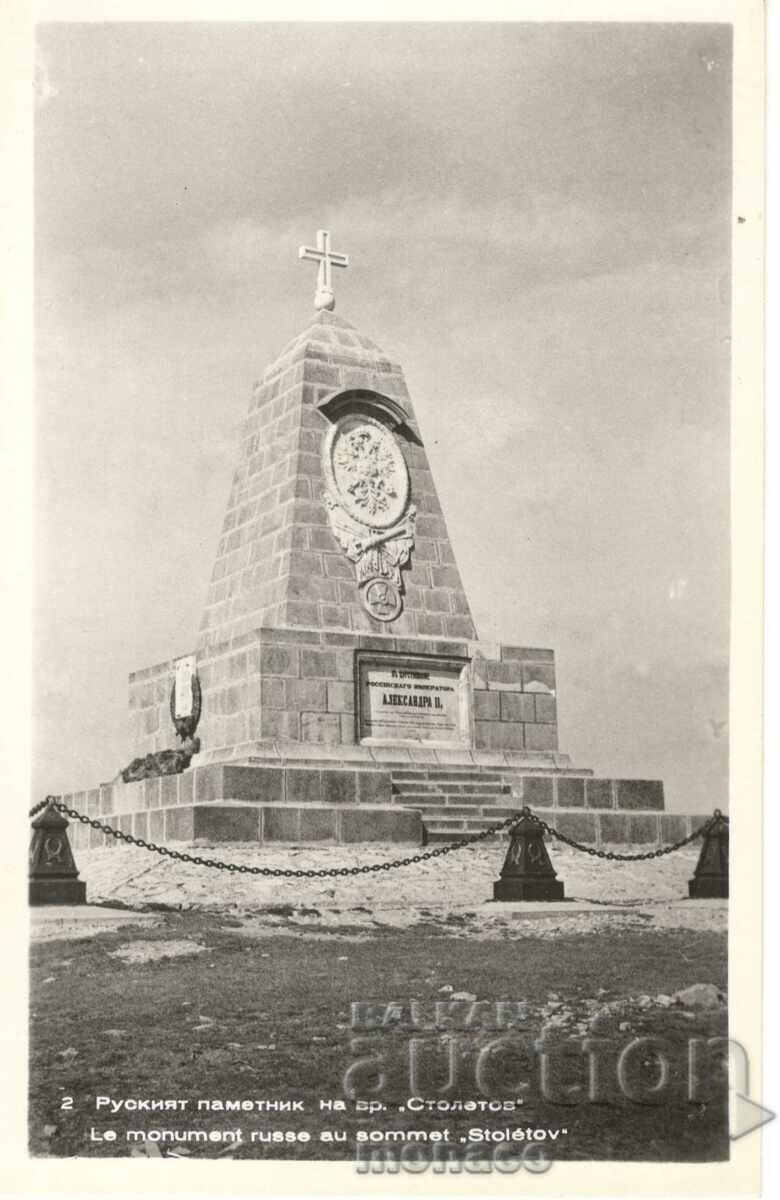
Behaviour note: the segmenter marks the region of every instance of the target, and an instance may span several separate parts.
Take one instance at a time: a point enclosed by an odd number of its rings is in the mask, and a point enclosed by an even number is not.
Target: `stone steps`
[[[501,771],[465,764],[425,768],[412,766],[391,769],[393,802],[418,811],[425,826],[427,842],[447,842],[481,831],[514,812],[511,802],[512,789]]]
[[[413,799],[406,796],[393,796],[392,802],[402,807],[415,809],[425,815],[429,810],[432,816],[439,816],[444,812],[449,812],[454,808],[461,808],[472,815],[487,815],[500,812],[518,811],[521,805],[512,803],[512,798],[507,796],[487,797],[440,796]]]
[[[433,788],[426,790],[420,787],[413,790],[393,790],[393,796],[401,800],[412,802],[440,797],[469,799],[476,801],[499,799],[512,794],[510,788],[498,788],[491,790],[454,789],[446,788],[437,789]]]
[[[393,780],[399,783],[405,783],[415,781],[424,781],[434,783],[450,782],[455,784],[470,780],[478,781],[487,784],[501,784],[503,780],[502,774],[498,772],[488,771],[473,767],[460,767],[453,766],[446,769],[430,770],[420,770],[391,768]]]
[[[421,780],[398,782],[393,780],[393,789],[396,794],[411,795],[442,794],[507,794],[511,792],[510,785],[500,783],[487,783],[479,781],[460,782],[444,781],[432,781],[428,782]]]
[[[511,804],[512,789],[501,772],[473,766],[464,766],[433,769],[405,768],[392,770],[393,802],[418,811],[424,823],[427,843],[445,843],[480,832],[515,812],[517,807]]]
[[[227,765],[248,766],[259,769],[277,770],[281,767],[287,769],[300,769],[325,770],[344,769],[375,772],[388,770],[387,764],[360,758],[354,758],[344,755],[332,755],[328,757],[317,757],[306,755],[263,757],[249,755],[240,759],[229,760]]]
[[[431,845],[452,842],[481,832],[495,822],[487,819],[480,822],[463,821],[434,823],[430,824],[425,819],[425,845]],[[505,837],[506,833],[495,834],[497,839]]]
[[[434,827],[444,823],[449,827],[459,820],[464,820],[477,831],[520,811],[518,808],[502,806],[478,808],[462,806],[453,804],[443,806],[435,810],[425,811],[418,809],[427,827]]]

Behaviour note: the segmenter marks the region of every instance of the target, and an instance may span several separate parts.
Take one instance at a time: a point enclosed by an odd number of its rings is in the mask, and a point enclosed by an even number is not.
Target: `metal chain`
[[[614,861],[639,861],[662,857],[679,849],[707,833],[717,822],[729,820],[718,809],[701,827],[685,838],[667,847],[639,854],[621,854],[585,845],[562,834],[526,807],[509,817],[476,834],[416,855],[386,862],[352,867],[312,869],[273,868],[231,863],[194,856],[146,841],[82,814],[49,795],[29,811],[30,818],[49,805],[58,811],[119,841],[152,851],[170,859],[234,873],[281,878],[331,878],[373,873],[395,869],[444,856],[463,848],[483,841],[504,829],[509,829],[523,820],[531,820],[552,837],[577,850],[602,859]]]
[[[728,823],[729,819],[717,808],[711,817],[700,827],[688,836],[668,846],[639,854],[622,854],[610,851],[604,851],[578,842],[559,832],[535,814],[530,813],[531,818],[537,823],[553,838],[591,856],[606,860],[627,862],[648,860],[662,857],[676,851],[707,833],[713,826],[722,821]]]
[[[42,805],[38,805],[30,812],[36,812],[47,803],[51,804],[57,811],[125,843],[144,848],[174,860],[234,873],[271,877],[300,878],[331,878],[372,873],[394,869],[441,857],[472,844],[485,840],[501,830],[515,824],[529,814],[524,810],[492,825],[478,834],[419,854],[387,862],[351,867],[312,869],[273,868],[231,863],[194,856],[149,842],[88,817],[50,797]]]

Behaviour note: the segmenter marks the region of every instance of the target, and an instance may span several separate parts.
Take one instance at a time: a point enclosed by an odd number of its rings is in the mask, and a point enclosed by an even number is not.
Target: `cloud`
[[[121,672],[189,649],[230,482],[233,424],[244,412],[247,387],[310,312],[314,267],[297,261],[297,247],[327,227],[352,268],[338,277],[338,309],[403,363],[471,600],[483,634],[559,649],[563,747],[585,766],[658,773],[683,781],[682,795],[711,803],[710,748],[727,744],[708,737],[705,758],[689,737],[691,716],[721,718],[722,680],[706,674],[712,647],[727,648],[728,296],[728,71],[708,69],[700,55],[728,62],[721,35],[693,26],[549,26],[398,28],[211,27],[47,27],[55,84],[44,59],[35,77],[46,117],[38,122],[37,229],[41,502],[40,628],[60,673],[85,658],[80,613],[103,613],[108,631],[90,636],[89,661],[109,666],[73,699],[76,717],[44,766],[82,786],[101,765],[86,761],[97,745],[106,771],[116,769],[124,717]],[[43,698],[48,731],[60,720],[57,697]],[[596,696],[586,682],[606,677],[615,687]]]
[[[289,271],[298,245],[311,240],[317,228],[330,228],[337,249],[350,254],[354,271],[373,270],[381,284],[407,291],[414,285],[416,295],[446,286],[449,299],[459,277],[465,293],[486,276],[485,263],[490,260],[490,285],[510,295],[520,287],[550,286],[559,281],[632,271],[647,261],[684,263],[685,267],[714,258],[724,238],[723,221],[692,222],[682,218],[658,228],[640,211],[615,212],[557,193],[495,197],[474,205],[455,193],[441,197],[422,196],[400,188],[369,198],[354,198],[330,208],[327,204],[279,222],[260,222],[244,218],[207,227],[190,249],[214,277],[234,280],[260,277],[261,273]]]

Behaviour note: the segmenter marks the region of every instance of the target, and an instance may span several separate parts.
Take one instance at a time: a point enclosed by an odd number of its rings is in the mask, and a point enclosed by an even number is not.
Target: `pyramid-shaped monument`
[[[134,673],[130,679],[130,729],[133,760],[112,783],[69,797],[74,807],[115,820],[123,830],[154,840],[408,842],[447,840],[482,830],[523,805],[554,810],[558,829],[585,842],[659,842],[687,832],[691,818],[664,814],[663,785],[656,781],[599,779],[558,751],[555,663],[552,650],[479,641],[430,466],[402,370],[372,340],[334,312],[331,267],[347,265],[321,231],[315,248],[300,251],[320,264],[314,315],[267,369],[254,390],[240,436],[237,463],[194,652]],[[73,833],[100,842],[104,835],[94,830]]]
[[[475,639],[475,630],[402,370],[372,341],[335,313],[324,310],[282,351],[256,387],[241,435],[239,457],[200,631],[199,651],[264,626],[327,628],[380,634]]]

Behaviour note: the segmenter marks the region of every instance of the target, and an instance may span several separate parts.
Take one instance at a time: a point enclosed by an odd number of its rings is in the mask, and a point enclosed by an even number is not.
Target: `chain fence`
[[[634,854],[623,854],[611,851],[605,851],[579,842],[561,833],[531,811],[526,810],[533,820],[539,824],[545,832],[555,839],[579,851],[601,859],[626,862],[648,860],[662,857],[674,852],[704,836],[720,822],[728,823],[729,819],[717,808],[713,814],[704,824],[687,836],[670,845],[650,851]]]
[[[711,817],[691,834],[668,846],[635,854],[623,854],[583,844],[561,833],[526,806],[513,815],[495,823],[480,832],[411,856],[379,863],[347,867],[312,869],[275,868],[233,863],[192,855],[150,842],[80,813],[52,796],[48,796],[29,810],[31,819],[49,805],[62,814],[121,842],[151,851],[172,860],[232,873],[279,878],[334,878],[388,871],[439,858],[486,840],[504,830],[509,830],[524,820],[533,822],[552,838],[576,850],[604,860],[626,862],[650,860],[670,854],[704,836],[716,825],[730,820],[716,809]]]

